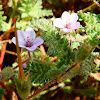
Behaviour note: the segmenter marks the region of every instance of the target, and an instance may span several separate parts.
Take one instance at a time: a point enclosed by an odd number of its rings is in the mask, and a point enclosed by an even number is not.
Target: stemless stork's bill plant
[[[35,38],[36,36],[35,31],[30,27],[28,28],[27,28],[25,32],[21,30],[17,30],[18,41],[19,47],[25,48],[30,51],[34,51],[37,47],[38,46],[42,44],[43,44],[44,41],[42,41],[44,40],[39,37]],[[15,36],[14,38],[13,36],[12,41],[15,45],[16,43]]]
[[[65,11],[64,11],[61,17],[62,18],[56,18],[53,23],[56,27],[60,28],[65,32],[67,33],[78,28],[80,26],[80,22],[77,22],[78,18],[78,15],[75,13],[69,14],[69,12]]]

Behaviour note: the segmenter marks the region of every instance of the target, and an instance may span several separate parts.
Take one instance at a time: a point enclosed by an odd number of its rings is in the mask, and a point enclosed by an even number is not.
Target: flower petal
[[[62,22],[61,18],[56,18],[53,22],[54,25],[59,28],[64,28],[63,22]]]
[[[24,41],[24,36],[25,32],[21,30],[17,30],[18,41],[20,39]]]
[[[78,28],[80,26],[80,22],[77,22],[73,24],[72,28],[73,30]]]
[[[73,30],[71,29],[64,28],[63,30],[62,28],[63,31],[67,33]]]
[[[18,39],[19,48],[20,47],[26,48],[25,47],[25,41],[24,41],[20,39]],[[12,41],[16,46],[16,40],[14,36],[12,39]]]
[[[38,46],[42,44],[43,44],[44,40],[39,37],[38,37],[34,40],[33,45],[34,46],[29,47],[25,47],[26,49],[30,51],[34,51],[37,47]]]
[[[14,38],[13,36],[12,41],[15,45],[16,43],[15,36]]]
[[[70,17],[71,21],[72,22],[76,22],[78,20],[78,16],[77,13],[72,13]]]
[[[24,36],[25,32],[21,30],[17,30],[18,41],[19,47],[25,47],[25,43]],[[12,41],[15,45],[16,44],[16,40],[14,36],[12,39]]]
[[[34,40],[33,45],[38,46],[42,44],[43,44],[44,40],[39,37],[38,37]]]
[[[24,37],[27,42],[27,39],[34,40],[36,36],[35,31],[30,27],[28,27],[25,32]]]
[[[38,47],[34,45],[31,47],[25,47],[26,49],[30,51],[33,51]]]
[[[70,16],[69,12],[65,11],[63,12],[61,17],[63,22],[69,21],[70,17]]]

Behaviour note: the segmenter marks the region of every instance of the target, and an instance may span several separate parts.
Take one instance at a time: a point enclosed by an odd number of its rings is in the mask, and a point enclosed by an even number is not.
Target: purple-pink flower
[[[61,17],[62,18],[56,18],[53,23],[56,27],[60,28],[65,32],[67,33],[78,28],[80,26],[80,22],[77,22],[78,18],[78,15],[75,13],[69,14],[69,12],[65,11],[64,11]]]
[[[21,30],[17,30],[18,41],[19,47],[25,48],[30,51],[34,51],[37,47],[38,46],[42,44],[43,44],[44,41],[42,41],[44,40],[39,37],[35,38],[36,36],[35,31],[30,27],[28,28],[27,28],[25,32]],[[16,43],[15,36],[14,38],[13,36],[12,41],[15,45]]]

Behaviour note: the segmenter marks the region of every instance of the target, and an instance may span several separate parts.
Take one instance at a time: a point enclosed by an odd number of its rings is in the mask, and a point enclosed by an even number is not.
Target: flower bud
[[[91,48],[90,44],[87,44],[85,43],[81,45],[78,50],[76,56],[75,61],[76,59],[76,63],[80,63],[84,61],[89,55],[91,52],[92,46]]]
[[[29,77],[26,77],[26,79],[22,80],[19,78],[15,78],[15,83],[18,94],[21,98],[22,99],[24,100],[25,99],[29,96],[30,91],[31,87],[31,81]]]

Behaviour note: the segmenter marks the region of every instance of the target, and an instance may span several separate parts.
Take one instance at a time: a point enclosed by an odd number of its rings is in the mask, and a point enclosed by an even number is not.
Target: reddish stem
[[[43,61],[46,54],[46,52],[43,45],[44,44],[40,45],[40,49],[42,54],[42,59]]]
[[[29,61],[30,59],[31,58],[27,59],[26,60],[22,62],[22,64]],[[17,66],[12,69],[14,70],[19,66]]]
[[[0,61],[0,71],[1,73],[2,65],[4,57],[7,44],[8,43],[4,43],[4,44],[1,50]],[[7,31],[7,32],[0,36],[0,41],[5,40],[7,40],[9,37],[9,31]]]
[[[77,63],[73,65],[67,70],[66,71],[66,72],[59,77],[61,78],[62,77],[72,69],[77,65]]]
[[[28,51],[28,54],[31,59],[30,51]]]
[[[58,81],[55,79],[53,80],[45,85],[45,86],[40,89],[35,93],[27,98],[28,99],[29,99],[38,94],[46,88],[52,84]]]
[[[18,60],[19,72],[19,78],[21,78],[21,80],[25,79],[24,71],[23,70],[22,63],[21,59],[19,46],[18,43],[18,38],[17,34],[16,21],[18,19],[14,18],[15,30],[16,43],[16,47]]]
[[[7,43],[5,43],[2,48],[1,50],[0,63],[0,73],[1,71],[2,65],[5,53],[4,49],[5,51],[6,49]]]
[[[55,79],[53,80],[45,85],[45,86],[40,89],[35,93],[27,98],[28,99],[30,99],[41,92],[42,91],[49,86],[54,83],[57,82],[57,79]],[[77,65],[77,63],[73,65],[67,70],[66,71],[66,72],[59,77],[61,78],[62,77],[67,73],[73,68]]]

